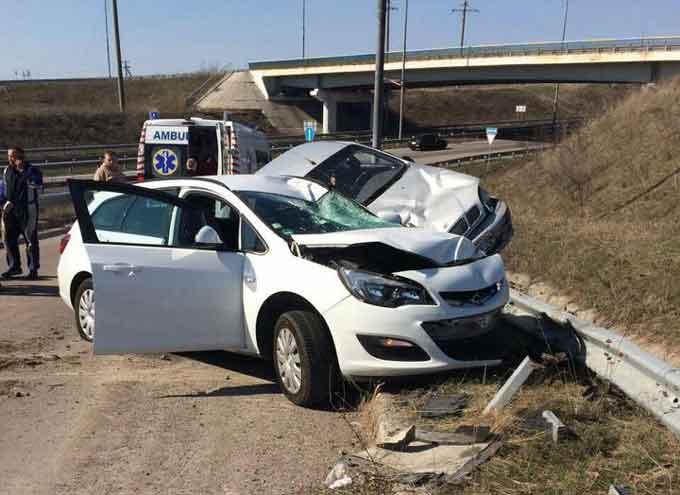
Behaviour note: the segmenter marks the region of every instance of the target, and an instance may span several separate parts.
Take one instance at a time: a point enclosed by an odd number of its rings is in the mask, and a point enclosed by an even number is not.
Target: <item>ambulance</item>
[[[245,125],[229,120],[215,120],[194,117],[187,119],[155,119],[145,121],[140,134],[137,161],[137,180],[144,180],[173,178],[202,175],[245,174],[253,173],[271,160],[271,151],[269,142],[264,134]]]

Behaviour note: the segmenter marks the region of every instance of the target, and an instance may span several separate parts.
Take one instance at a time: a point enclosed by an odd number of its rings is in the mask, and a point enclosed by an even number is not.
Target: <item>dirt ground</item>
[[[317,490],[340,453],[358,448],[350,423],[356,419],[352,414],[304,409],[287,402],[274,382],[271,367],[263,361],[222,352],[159,356],[93,357],[90,345],[78,339],[71,313],[57,295],[58,239],[41,241],[43,257],[42,281],[2,281],[0,293],[0,494],[105,494],[150,493],[177,494],[305,493]]]

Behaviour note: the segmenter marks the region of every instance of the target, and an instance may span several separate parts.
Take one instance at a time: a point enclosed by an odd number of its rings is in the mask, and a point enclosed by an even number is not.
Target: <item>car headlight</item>
[[[481,187],[478,187],[478,193],[480,201],[489,212],[494,212],[496,207],[497,199],[492,197],[488,192]]]
[[[434,302],[426,290],[415,282],[363,271],[340,267],[338,271],[340,278],[349,291],[357,298],[369,304],[392,308],[407,305],[434,305]]]

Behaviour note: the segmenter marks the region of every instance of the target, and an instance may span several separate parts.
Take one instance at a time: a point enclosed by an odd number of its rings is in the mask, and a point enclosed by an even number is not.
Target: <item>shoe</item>
[[[10,278],[16,276],[21,275],[22,271],[19,269],[15,269],[11,270],[8,270],[1,274],[0,276],[3,278]]]
[[[25,279],[28,280],[38,280],[38,272],[36,271],[31,271],[26,275]]]

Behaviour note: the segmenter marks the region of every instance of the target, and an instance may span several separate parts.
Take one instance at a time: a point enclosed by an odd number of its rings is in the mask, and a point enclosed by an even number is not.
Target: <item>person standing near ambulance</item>
[[[27,264],[29,271],[26,278],[30,280],[37,280],[40,266],[38,235],[38,190],[43,186],[42,172],[25,160],[24,150],[18,146],[8,149],[8,160],[9,164],[4,173],[5,195],[6,202],[2,210],[5,229],[5,241],[8,270],[1,274],[3,278],[10,278],[22,274],[20,254],[18,244],[19,236],[23,235],[26,245]]]
[[[110,181],[119,182],[123,182],[126,180],[125,176],[119,167],[117,154],[112,151],[106,151],[102,162],[96,171],[93,178],[96,181],[102,181],[106,182]]]

